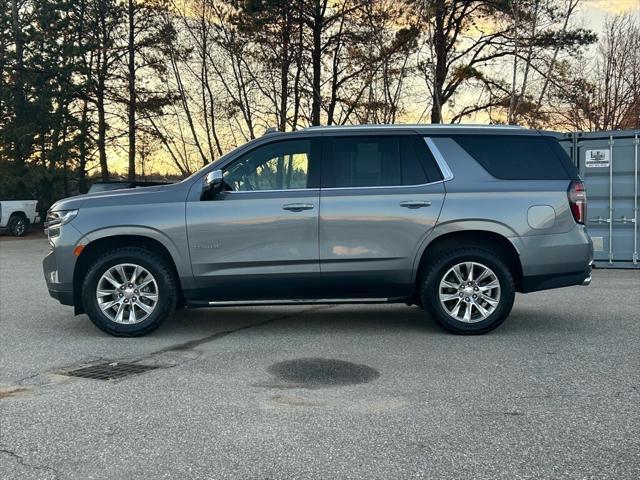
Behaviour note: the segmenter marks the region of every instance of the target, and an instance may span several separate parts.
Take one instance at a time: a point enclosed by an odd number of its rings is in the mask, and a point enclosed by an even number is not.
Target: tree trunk
[[[312,31],[313,35],[312,62],[312,87],[313,91],[311,119],[311,125],[315,126],[320,125],[321,101],[322,103],[321,92],[321,61],[322,53],[321,36],[323,28],[323,14],[320,0],[315,0],[314,5],[314,18]]]
[[[80,126],[80,134],[79,136],[80,140],[78,148],[79,149],[78,170],[78,187],[79,193],[86,193],[87,191],[86,173],[87,155],[87,139],[88,133],[87,129],[88,111],[88,102],[85,98],[83,105]]]
[[[128,54],[128,91],[129,95],[128,110],[128,181],[135,181],[136,138],[136,83],[135,60],[135,24],[134,20],[136,7],[133,0],[128,0],[128,24],[129,24],[127,52]]]
[[[305,29],[302,18],[302,10],[303,0],[298,0],[298,10],[300,17],[297,19],[299,23],[298,26],[298,49],[295,63],[296,69],[293,86],[293,113],[291,123],[291,128],[295,131],[297,127],[300,113],[301,89],[300,84],[303,66],[303,60],[304,52],[303,50]]]
[[[292,23],[291,18],[291,11],[287,12],[286,24],[283,29],[282,36],[281,68],[280,77],[281,84],[280,89],[278,128],[279,131],[285,131],[287,124],[288,97],[289,79],[289,70],[291,65],[290,58],[290,53],[291,27]]]
[[[18,128],[23,127],[25,115],[26,98],[24,88],[24,70],[22,28],[19,21],[18,0],[12,0],[11,5],[13,38],[15,43],[15,68],[14,91],[13,95],[15,122]],[[21,176],[27,154],[26,150],[25,139],[13,134],[15,127],[11,135],[14,136],[14,159],[17,169],[17,173]]]
[[[105,96],[105,79],[101,72],[98,77],[98,82],[96,94],[98,119],[98,133],[97,144],[99,155],[99,160],[101,172],[101,181],[109,181],[109,174],[106,153],[106,122],[104,98]]]
[[[432,98],[431,123],[442,123],[442,106],[443,100],[442,96],[447,74],[447,39],[445,33],[445,8],[444,0],[437,0],[435,8],[435,27],[433,35],[433,42],[435,54],[435,63]]]

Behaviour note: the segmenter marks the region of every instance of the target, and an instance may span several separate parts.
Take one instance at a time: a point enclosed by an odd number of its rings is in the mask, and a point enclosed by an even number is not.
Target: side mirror
[[[213,194],[219,193],[223,188],[223,172],[220,170],[213,170],[206,175],[204,179],[203,191]]]

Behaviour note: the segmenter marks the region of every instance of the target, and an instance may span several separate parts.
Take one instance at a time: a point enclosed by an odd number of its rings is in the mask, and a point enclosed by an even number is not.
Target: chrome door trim
[[[329,304],[372,303],[387,303],[393,300],[392,298],[347,298],[343,299],[339,298],[328,298],[326,299],[284,299],[262,300],[232,301],[209,301],[207,305],[214,306],[232,306],[255,305],[273,305],[306,304]]]
[[[318,192],[321,190],[318,188],[306,188],[304,189],[287,189],[253,190],[249,190],[237,191],[231,190],[222,192],[220,193],[227,194],[245,194],[266,193],[272,193],[295,192],[308,192],[312,193],[314,192]]]
[[[440,169],[443,176],[443,181],[447,181],[452,180],[454,176],[444,157],[430,137],[423,137],[428,147],[435,159]]]

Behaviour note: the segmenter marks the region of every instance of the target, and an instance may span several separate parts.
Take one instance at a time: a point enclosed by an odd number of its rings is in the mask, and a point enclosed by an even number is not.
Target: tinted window
[[[327,138],[326,157],[323,167],[324,187],[357,187],[415,185],[428,183],[428,180],[411,137],[383,136],[379,137],[339,137]]]
[[[520,136],[505,136],[491,135],[485,136],[475,135],[461,136],[453,136],[454,140],[492,175],[496,178],[514,180],[541,180],[568,179],[569,175],[552,147],[544,137]]]
[[[227,167],[224,172],[224,180],[228,190],[235,191],[249,191],[272,190],[301,189],[308,188],[309,172],[312,144],[311,140],[293,140],[274,143],[256,148]]]
[[[416,135],[405,138],[407,145],[411,145],[416,156],[417,161],[420,163],[424,171],[429,182],[433,182],[443,180],[443,176],[433,156],[426,143],[424,138]]]
[[[577,167],[573,163],[571,159],[567,153],[562,147],[556,138],[550,137],[544,137],[549,145],[556,154],[556,155],[562,163],[565,169],[569,175],[571,179],[575,180],[579,180],[579,173]]]

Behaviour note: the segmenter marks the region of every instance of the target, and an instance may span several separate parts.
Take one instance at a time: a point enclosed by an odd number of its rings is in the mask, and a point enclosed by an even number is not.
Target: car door
[[[319,173],[320,137],[273,141],[254,148],[223,167],[224,191],[209,199],[200,198],[187,202],[186,220],[193,274],[198,288],[197,296],[212,301],[225,301],[295,299],[314,288],[319,279],[318,245]]]
[[[412,293],[413,264],[420,246],[436,224],[444,200],[445,192],[441,173],[423,139],[414,134],[345,135],[333,134],[324,137],[320,213],[320,265],[323,288],[327,296],[376,299],[407,296]]]

